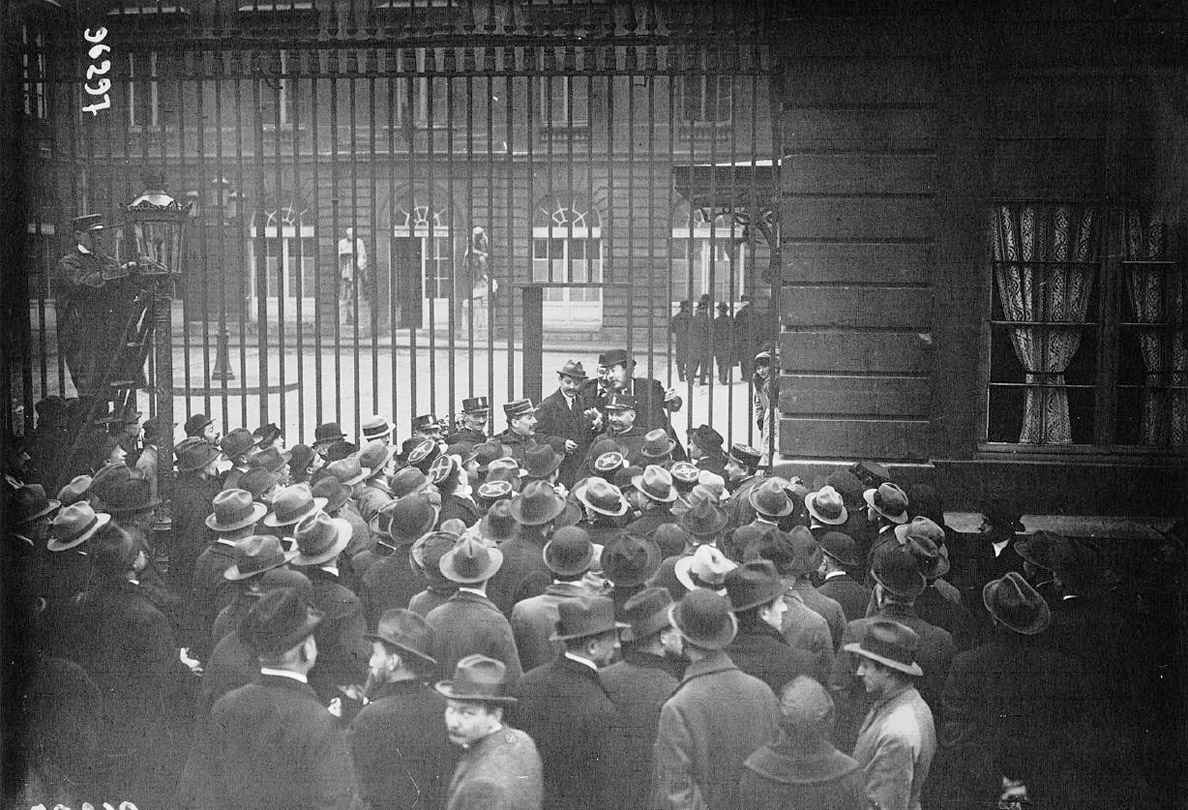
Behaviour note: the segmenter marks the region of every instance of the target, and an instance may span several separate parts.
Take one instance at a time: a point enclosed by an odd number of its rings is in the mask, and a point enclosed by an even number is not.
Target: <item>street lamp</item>
[[[238,220],[240,207],[241,195],[233,189],[229,179],[220,176],[212,180],[209,192],[209,208],[211,215],[206,221],[207,227],[215,232],[209,234],[208,245],[219,244],[220,300],[215,363],[210,373],[211,380],[233,380],[235,376],[229,360],[229,333],[226,316],[227,312],[225,283],[226,271],[223,247],[227,229],[234,231],[232,227]]]

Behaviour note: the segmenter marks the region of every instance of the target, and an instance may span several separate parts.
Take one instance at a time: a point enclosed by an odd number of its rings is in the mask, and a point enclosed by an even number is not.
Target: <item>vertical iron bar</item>
[[[700,79],[702,108],[707,119],[704,130],[709,136],[708,158],[709,166],[709,190],[708,279],[707,285],[710,293],[710,305],[708,315],[710,324],[709,345],[709,376],[707,414],[709,424],[714,424],[714,393],[717,380],[716,366],[717,362],[716,327],[717,296],[716,271],[717,212],[719,208],[717,180],[717,116],[718,112],[717,75],[711,72],[711,68],[718,68],[718,53],[712,57],[709,45],[699,52],[702,72]],[[714,89],[714,106],[711,112],[708,101],[712,81]],[[695,122],[693,123],[691,140],[696,138]]]
[[[447,366],[448,370],[446,407],[447,421],[452,431],[454,426],[456,329],[459,292],[457,268],[455,258],[455,246],[457,242],[457,223],[455,219],[454,176],[454,121],[453,117],[455,70],[456,65],[454,47],[446,47],[445,54],[446,125],[446,175],[447,217],[450,250],[448,255],[450,279],[448,305]]]
[[[494,123],[495,63],[496,51],[494,46],[488,45],[484,53],[486,112],[486,136],[487,143],[486,166],[486,179],[487,193],[486,218],[488,237],[488,276],[486,284],[486,333],[487,383],[485,392],[489,398],[494,392],[494,319],[495,299],[493,291],[495,272],[494,255],[495,233],[494,188],[495,182],[494,159]],[[487,31],[494,32],[494,4],[492,0],[488,12]],[[512,213],[509,209],[505,214],[509,221]],[[504,97],[505,110],[510,100]]]
[[[237,287],[240,293],[238,309],[240,378],[245,392],[240,397],[240,425],[247,424],[247,324],[248,274],[248,254],[254,255],[254,242],[252,252],[248,248],[248,232],[245,226],[245,217],[240,215],[236,243],[236,278],[241,279]],[[235,72],[235,124],[237,171],[237,188],[246,189],[246,180],[244,146],[244,110],[243,88],[244,74],[250,69],[251,51],[231,52]],[[253,207],[252,222],[259,222],[262,229],[263,201],[257,192],[252,202]],[[230,424],[224,424],[222,429],[227,430]]]
[[[369,237],[367,246],[370,296],[369,308],[371,333],[372,412],[381,414],[388,410],[381,405],[379,389],[380,385],[379,358],[379,314],[381,301],[376,243],[377,215],[377,175],[379,166],[377,158],[377,106],[376,85],[378,73],[379,50],[368,49],[367,58],[375,64],[369,65],[366,76],[369,109],[367,118],[369,167],[368,176],[369,185],[368,210]],[[390,345],[388,353],[394,352],[394,346]]]
[[[406,209],[409,213],[408,226],[409,247],[414,249],[420,239],[416,231],[415,217],[416,205],[416,119],[417,111],[415,107],[416,97],[415,88],[420,79],[417,69],[417,55],[420,49],[413,49],[412,60],[401,60],[400,66],[402,71],[407,61],[412,67],[406,84],[407,102],[404,107],[402,124],[408,143],[408,203]],[[414,269],[420,281],[413,286],[420,288],[418,304],[408,316],[410,379],[409,395],[410,401],[410,417],[417,415],[417,393],[418,359],[417,332],[422,326],[411,317],[424,307],[425,286],[424,281],[424,248],[418,251],[410,250],[409,262],[418,262],[418,267],[410,268],[410,274]],[[413,289],[408,297],[411,302]]]
[[[305,319],[304,302],[307,292],[304,271],[306,242],[299,227],[297,238],[297,256],[295,308],[295,369],[297,381],[297,431],[293,441],[304,435],[305,423],[304,325]],[[288,85],[292,106],[291,135],[291,147],[295,186],[299,184],[297,180],[301,171],[300,138],[301,120],[302,77],[309,51],[298,51],[299,66],[296,71],[290,71],[291,75]],[[315,246],[316,241],[318,210],[315,205],[313,211]],[[283,408],[287,393],[282,385],[280,396]],[[281,428],[288,433],[286,423],[282,417]],[[315,249],[314,263],[315,269],[317,264]]]
[[[333,389],[335,421],[342,425],[342,343],[342,314],[341,310],[342,284],[336,249],[340,225],[338,122],[338,89],[337,68],[338,54],[336,50],[329,55],[333,60],[332,65],[334,69],[327,72],[330,97],[330,160],[332,217],[331,226],[331,243],[334,247],[334,287],[335,313],[333,329],[334,345],[334,385]]]
[[[610,49],[610,64],[607,79],[607,135],[606,158],[608,199],[607,210],[607,221],[604,227],[606,247],[606,263],[603,269],[605,279],[612,283],[621,281],[625,284],[633,284],[629,272],[625,281],[615,273],[615,233],[614,206],[609,203],[615,198],[614,167],[615,154],[614,135],[614,102],[615,76],[618,70],[618,55],[613,45]],[[616,288],[616,296],[625,302],[626,310],[626,337],[624,347],[629,357],[632,356],[633,338],[633,325],[630,287]],[[627,171],[630,186],[630,170]]]
[[[388,218],[383,224],[385,229],[384,241],[388,249],[388,333],[390,344],[389,358],[391,382],[390,416],[395,426],[398,409],[398,371],[397,322],[396,263],[394,232],[396,197],[395,192],[396,157],[396,112],[399,89],[397,51],[394,46],[385,51],[385,86],[387,90],[387,107],[388,157],[387,164],[388,186]],[[398,440],[399,433],[392,440],[394,445]],[[378,255],[375,260],[378,264]]]
[[[258,339],[257,354],[258,382],[260,392],[258,417],[261,424],[268,421],[268,398],[266,392],[268,376],[268,274],[267,259],[269,246],[267,222],[262,222],[256,233],[254,264],[256,268],[257,318]],[[258,199],[265,200],[264,140],[261,77],[257,75],[252,77],[253,112],[252,119],[254,141],[253,146],[253,161],[255,172],[255,183]],[[278,216],[276,228],[278,246],[283,237],[283,224]],[[276,199],[272,202],[280,208],[280,188],[274,190]],[[283,275],[282,257],[278,256],[278,276]],[[244,427],[249,425],[245,417]]]
[[[475,123],[474,118],[474,78],[477,71],[477,55],[472,52],[479,46],[472,43],[464,46],[467,50],[464,63],[464,94],[466,101],[466,195],[468,214],[463,223],[465,242],[468,246],[465,268],[468,289],[464,290],[467,302],[467,388],[468,396],[474,397],[475,357],[475,322],[474,313],[475,299],[474,294],[475,286],[474,228],[478,218],[476,210],[474,181],[476,169],[474,138]],[[454,407],[451,402],[451,414]]]
[[[201,268],[201,303],[194,309],[202,314],[203,409],[209,416],[211,409],[210,321],[209,315],[210,295],[209,277],[212,264],[210,260],[208,238],[211,231],[211,218],[213,214],[221,219],[224,212],[221,195],[216,211],[211,210],[209,193],[210,186],[207,173],[205,130],[205,84],[204,77],[205,59],[203,50],[197,50],[194,55],[195,74],[196,138],[196,162],[198,171],[196,204],[200,215],[195,225],[199,231],[198,249],[200,257],[199,264]],[[183,303],[183,310],[194,303],[187,298]],[[197,267],[189,267],[186,272],[194,273]],[[179,103],[179,121],[182,116],[182,107]],[[221,170],[216,166],[216,176]],[[191,291],[194,285],[186,285]]]
[[[429,399],[428,412],[437,415],[436,305],[438,296],[439,270],[436,253],[436,206],[434,138],[434,82],[436,71],[436,48],[426,48],[425,54],[426,138],[426,179],[428,203],[428,243],[427,248],[432,268],[432,282],[430,286],[428,332],[429,366]],[[423,262],[422,267],[428,271],[429,267]]]
[[[350,245],[353,265],[351,291],[354,312],[352,336],[353,374],[353,423],[357,428],[360,423],[361,402],[360,333],[361,326],[359,317],[361,293],[361,285],[359,275],[359,262],[355,250],[358,237],[358,190],[357,129],[357,103],[356,80],[349,70],[351,63],[351,54],[358,56],[358,52],[343,49],[342,57],[348,68],[348,79],[347,77],[349,122],[350,211],[348,218],[351,232]],[[340,64],[339,73],[341,77],[342,69]]]
[[[758,188],[756,183],[758,147],[758,128],[759,70],[751,73],[751,113],[750,132],[751,136],[750,159],[751,182],[748,195],[749,205],[747,243],[754,266],[758,244],[757,234],[760,230],[760,220],[763,212],[758,196]],[[753,370],[746,380],[747,444],[753,446],[754,442],[753,428],[755,423],[754,402],[754,376],[753,359],[756,349],[753,339],[756,329],[762,333],[766,332],[768,316],[764,313],[763,320],[755,321],[759,313],[754,270],[749,277],[744,277],[744,285],[750,292],[750,325],[744,337],[746,344],[743,349],[747,362],[746,367]],[[754,53],[757,68],[762,58],[757,43]],[[769,380],[778,370],[778,363],[774,362],[770,365]],[[769,258],[776,245],[768,245]],[[778,142],[774,148],[780,148]],[[770,305],[776,306],[773,300]]]
[[[319,116],[318,90],[321,74],[321,52],[314,50],[310,55],[314,61],[310,74],[310,106],[311,168],[314,212],[318,212],[315,221],[315,267],[320,255],[319,227],[321,223],[321,193],[319,173],[319,129],[321,124]],[[315,390],[314,409],[314,424],[319,426],[324,420],[323,391],[323,310],[328,309],[337,315],[337,281],[334,282],[333,291],[334,303],[333,307],[326,307],[323,299],[322,272],[314,272],[314,386]],[[331,277],[337,280],[337,265]]]
[[[515,176],[513,151],[511,147],[513,131],[512,114],[512,100],[509,87],[508,127],[509,139],[508,159],[509,177],[508,238],[508,293],[506,297],[508,309],[507,352],[508,377],[507,401],[515,399],[514,353],[513,349],[515,338],[515,296],[511,286],[517,275],[515,271],[514,212],[514,192]],[[522,53],[524,67],[525,93],[524,139],[526,150],[525,182],[528,194],[524,202],[528,210],[529,233],[527,254],[528,280],[532,278],[532,263],[533,247],[531,227],[534,219],[535,191],[532,180],[535,172],[534,144],[535,140],[533,102],[534,91],[533,70],[535,66],[531,50],[525,47]],[[515,71],[515,48],[508,48],[513,55],[513,71]]]
[[[285,425],[286,409],[285,385],[286,379],[286,357],[285,306],[289,255],[287,241],[284,231],[284,222],[278,222],[277,260],[277,357],[279,390],[278,397],[278,421],[281,426]],[[274,188],[279,201],[283,186],[281,155],[282,129],[284,125],[284,105],[291,96],[288,92],[289,65],[286,51],[282,50],[277,55],[280,74],[277,83],[274,116],[273,159],[275,163]],[[295,212],[294,233],[296,241],[300,244],[303,221],[303,211]],[[265,375],[261,378],[261,402],[268,402],[267,386],[270,381]],[[298,200],[295,169],[293,187],[288,190],[289,201]],[[298,280],[294,285],[296,292],[300,293],[299,271],[298,267]],[[269,422],[262,415],[260,425]]]
[[[727,339],[730,363],[727,368],[727,422],[728,440],[733,440],[735,406],[734,369],[738,359],[738,349],[735,338],[735,302],[737,295],[737,274],[741,248],[735,234],[737,223],[737,202],[738,198],[737,179],[738,166],[736,112],[734,85],[734,76],[740,71],[742,58],[741,48],[735,48],[735,64],[724,73],[730,83],[728,119],[730,129],[729,158],[730,171],[729,180],[729,206],[727,210],[730,225],[729,236],[727,300],[729,304],[728,312],[730,329]],[[750,107],[755,108],[757,102],[752,97]],[[751,182],[754,183],[756,178],[752,175]]]
[[[778,210],[773,213],[770,231],[772,265],[777,271],[771,274],[771,284],[773,292],[772,316],[769,316],[769,323],[775,325],[775,344],[769,376],[769,380],[776,377],[782,364],[779,357],[779,327],[781,312],[782,270],[783,264],[780,259],[781,243]],[[783,186],[781,179],[782,171],[782,149],[781,124],[778,115],[771,115],[772,129],[770,151],[773,169],[773,198],[765,201],[769,205],[775,206],[775,196]],[[766,418],[769,429],[768,455],[770,465],[774,467],[779,431],[777,397],[771,396],[769,383],[768,412]],[[774,89],[769,82],[769,98],[774,97]],[[773,83],[777,78],[774,73],[770,73]]]

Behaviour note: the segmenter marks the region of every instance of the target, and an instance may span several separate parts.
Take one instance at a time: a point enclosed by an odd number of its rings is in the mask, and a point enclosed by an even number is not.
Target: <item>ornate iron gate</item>
[[[175,419],[200,411],[214,415],[222,428],[278,422],[293,443],[323,421],[338,420],[349,432],[370,412],[390,413],[403,434],[415,413],[452,413],[462,397],[489,394],[496,404],[525,390],[520,287],[542,284],[544,391],[564,358],[592,363],[597,352],[624,344],[634,352],[641,372],[679,388],[687,404],[675,419],[679,432],[710,421],[730,440],[756,443],[749,359],[777,331],[772,281],[779,278],[772,208],[777,188],[768,4],[528,0],[243,0],[174,5],[175,0],[128,0],[73,7],[23,6],[17,25],[29,171],[26,340],[23,351],[7,355],[5,381],[29,428],[36,400],[74,391],[55,343],[55,259],[71,247],[69,218],[99,212],[115,225],[122,205],[141,191],[144,173],[164,173],[169,193],[195,206],[172,322]],[[705,339],[689,362],[710,365],[705,386],[683,378],[683,333],[669,328],[680,301],[708,301]],[[101,28],[110,51],[97,54],[81,34]],[[118,230],[105,247],[118,255],[128,250]],[[713,323],[718,304],[731,322]]]

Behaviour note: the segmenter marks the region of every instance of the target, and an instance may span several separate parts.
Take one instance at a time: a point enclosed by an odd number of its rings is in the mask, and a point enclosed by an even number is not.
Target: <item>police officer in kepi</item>
[[[486,428],[490,410],[487,396],[479,396],[462,399],[461,419],[457,429],[446,437],[446,443],[450,445],[465,443],[472,445],[483,443],[487,440]]]
[[[114,358],[129,355],[125,348],[127,330],[133,313],[138,286],[129,276],[136,266],[134,261],[122,265],[104,251],[102,238],[105,228],[101,214],[88,214],[72,219],[75,246],[58,261],[55,288],[57,304],[57,327],[59,347],[80,398],[98,394],[105,374]],[[124,379],[141,385],[141,370],[133,367],[111,369],[110,381]]]

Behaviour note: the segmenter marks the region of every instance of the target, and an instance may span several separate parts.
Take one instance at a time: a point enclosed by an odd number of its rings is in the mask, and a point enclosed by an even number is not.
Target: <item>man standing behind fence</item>
[[[362,239],[355,237],[354,228],[347,227],[343,238],[339,239],[337,248],[340,284],[339,288],[340,316],[346,325],[355,325],[360,319],[367,323],[369,319],[369,303],[366,295],[368,258],[366,248]]]

